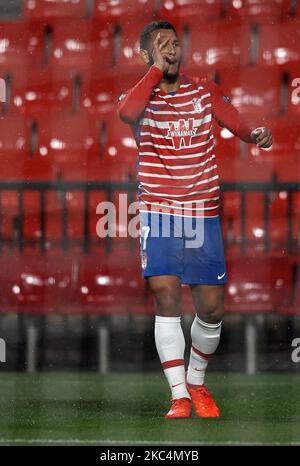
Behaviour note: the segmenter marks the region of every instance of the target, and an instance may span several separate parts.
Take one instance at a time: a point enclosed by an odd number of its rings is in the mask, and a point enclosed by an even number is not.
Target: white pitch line
[[[142,445],[149,446],[155,445],[182,446],[203,446],[208,445],[215,446],[222,445],[237,446],[241,445],[250,446],[261,446],[268,445],[277,446],[281,445],[300,446],[300,442],[248,442],[236,441],[214,442],[209,441],[205,442],[176,442],[176,443],[168,441],[137,441],[125,440],[121,441],[111,440],[100,440],[92,439],[88,440],[76,439],[24,439],[18,438],[10,439],[0,438],[0,444],[12,444],[16,443],[29,444],[57,444],[70,445],[74,444],[81,445],[93,445],[106,446],[110,445],[125,446],[129,445],[136,446]]]

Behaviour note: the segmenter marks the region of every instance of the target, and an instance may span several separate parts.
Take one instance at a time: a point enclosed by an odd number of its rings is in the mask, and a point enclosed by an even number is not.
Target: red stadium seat
[[[233,20],[239,17],[243,22],[248,21],[255,23],[265,23],[278,21],[287,18],[289,14],[291,5],[291,0],[230,0],[227,2],[226,13],[226,18]]]
[[[85,245],[87,240],[90,245],[101,242],[106,246],[107,236],[107,209],[110,208],[109,226],[114,244],[128,248],[132,237],[128,235],[128,221],[135,228],[134,218],[137,213],[137,205],[132,203],[136,202],[136,193],[127,193],[127,188],[115,190],[112,198],[104,185],[97,190],[89,191],[87,205],[84,191],[73,188],[63,191],[58,189],[54,191],[49,190],[44,193],[43,219],[44,223],[44,231],[42,227],[41,211],[42,207],[42,200],[40,190],[23,190],[22,195],[22,218],[20,218],[20,198],[17,190],[1,190],[0,197],[0,214],[2,212],[0,237],[6,244],[17,243],[18,238],[22,237],[28,248],[29,241],[38,246],[42,240],[47,250],[57,246],[61,247],[65,244],[71,246],[75,244],[81,248]]]
[[[93,313],[127,313],[136,310],[143,311],[145,293],[144,288],[145,284],[141,274],[139,257],[137,251],[133,254],[124,250],[122,253],[111,253],[98,256],[94,254],[82,257],[79,270],[79,291],[81,295],[82,312]]]
[[[276,173],[278,181],[285,183],[300,183],[300,169],[299,150],[297,154],[291,155],[285,159],[279,156],[278,158],[274,157],[273,164],[274,168],[274,172]]]
[[[221,182],[238,182],[255,181],[266,182],[270,181],[272,173],[272,165],[264,159],[247,158],[244,153],[246,148],[252,148],[252,144],[243,143],[238,137],[233,135],[229,130],[222,128],[214,121],[213,124],[215,148],[215,153],[219,170]]]
[[[239,138],[235,137],[230,131],[225,128],[221,128],[217,122],[217,121],[213,119],[213,130],[215,149],[216,154],[218,158],[224,158],[239,159],[241,151],[240,142]]]
[[[23,204],[24,213],[23,236],[24,242],[27,243],[31,240],[34,244],[38,245],[42,236],[41,213],[42,206],[41,205],[41,196],[39,192],[34,191],[32,192],[28,191],[24,193]],[[62,215],[62,193],[49,191],[45,193],[45,201],[43,213],[44,215],[45,228],[44,235],[45,245],[46,249],[49,249],[50,241],[57,240],[62,238],[62,230],[59,237],[55,236],[55,232],[62,223],[61,219]],[[51,221],[53,217],[56,218],[60,213],[60,223],[54,223]]]
[[[99,133],[96,122],[86,114],[67,115],[59,113],[44,115],[37,120],[38,132],[38,144],[33,158],[47,158],[62,175],[66,179],[77,180],[75,179],[83,180],[87,179],[87,168],[88,160],[94,157],[99,157],[100,152],[99,141]]]
[[[50,63],[57,67],[69,68],[76,71],[85,70],[90,70],[96,66],[100,67],[104,70],[110,68],[113,63],[113,43],[113,25],[102,23],[98,21],[84,20],[69,20],[67,28],[64,20],[56,20],[51,23],[53,28],[52,37],[52,46],[50,59]]]
[[[47,242],[51,247],[57,243],[62,244],[63,234],[64,236],[63,225],[63,205],[66,209],[65,214],[65,242],[73,244],[75,242],[82,247],[85,239],[90,242],[91,246],[96,243],[102,243],[104,250],[107,240],[107,230],[110,229],[110,237],[114,244],[114,251],[116,246],[129,247],[128,223],[136,213],[128,212],[131,202],[135,200],[135,193],[133,193],[132,198],[127,194],[126,189],[119,191],[115,190],[112,199],[106,189],[103,188],[98,190],[93,190],[89,194],[87,207],[85,204],[84,192],[76,190],[70,190],[65,193],[47,193],[46,202],[46,229],[45,233]],[[88,238],[85,238],[85,213],[88,213]],[[39,226],[39,211],[36,210],[35,224]],[[107,223],[107,209],[111,209],[109,219],[109,226]],[[29,208],[25,211],[29,218]]]
[[[52,253],[41,254],[36,252],[24,254],[13,253],[9,252],[0,256],[0,281],[1,285],[0,312],[22,312],[35,314],[62,313],[72,313],[76,308],[75,295],[76,297],[76,273],[74,276],[74,269],[78,268],[78,259],[72,250],[72,254]]]
[[[12,168],[10,164],[22,162],[30,155],[30,121],[25,119],[24,116],[18,115],[9,115],[5,114],[5,115],[0,116],[0,136],[1,158],[2,164],[1,175],[3,178],[3,173],[2,168],[5,172],[6,168],[10,172]]]
[[[257,116],[255,117],[270,115],[274,116],[279,113],[280,107],[282,73],[277,67],[273,67],[271,72],[269,68],[259,67],[245,67],[232,70],[232,68],[221,70],[220,75],[220,84],[225,94],[231,97],[231,102],[241,113]]]
[[[16,187],[12,190],[3,188],[0,193],[0,211],[2,212],[1,229],[1,237],[5,242],[12,243],[16,242],[22,236],[25,242],[31,241],[38,243],[42,235],[41,216],[42,203],[40,190],[26,190],[18,191]],[[62,199],[63,193],[50,191],[45,193],[43,212],[44,212],[45,230],[46,237],[50,240],[62,238],[62,211],[63,201]],[[27,161],[25,165],[27,172],[20,170],[19,178],[13,173],[9,179],[4,180],[8,182],[21,181],[51,181],[52,172],[46,179],[43,175],[33,179],[31,163]],[[60,234],[55,233],[59,227]],[[56,220],[54,226],[52,219]]]
[[[140,47],[139,46],[140,37],[140,33],[143,27],[147,23],[139,24],[129,24],[125,21],[121,23],[120,28],[118,34],[120,34],[119,38],[120,46],[116,55],[116,71],[117,73],[121,72],[122,74],[127,73],[145,74],[147,70],[147,65],[143,61],[139,54]]]
[[[19,200],[17,191],[6,190],[2,189],[0,195],[1,224],[1,241],[5,243],[12,243],[16,242],[19,237],[19,230],[20,232],[19,223]]]
[[[137,149],[131,128],[120,121],[114,110],[105,114],[100,122],[85,113],[79,113],[75,115],[51,114],[48,117],[44,116],[37,119],[38,145],[32,158],[33,162],[42,164],[46,160],[51,163],[52,171],[54,178],[60,175],[67,180],[80,180],[127,181],[130,176],[134,178],[136,174]]]
[[[23,67],[29,68],[33,65],[41,65],[44,51],[44,28],[41,23],[29,21],[0,21],[0,39],[1,45],[0,66],[17,67]],[[26,70],[23,68],[23,74]]]
[[[242,215],[242,209],[240,193],[230,192],[223,193],[223,213],[222,217],[224,237],[227,247],[232,251],[240,252],[243,239],[245,242],[244,247],[247,254],[257,254],[265,252],[266,242],[268,238],[268,248],[271,254],[276,253],[283,255],[287,255],[288,251],[288,232],[287,199],[287,191],[269,193],[269,217],[268,226],[266,229],[264,214],[265,198],[264,193],[248,192],[245,198],[246,203],[245,208],[245,230],[243,234],[241,221]],[[296,244],[298,235],[297,215],[296,202],[292,214],[292,248]]]
[[[298,191],[292,194],[291,219],[291,244],[289,244],[288,215],[288,191],[280,191],[271,195],[270,216],[270,227],[269,232],[271,243],[273,249],[282,250],[286,254],[293,254],[295,250],[299,250],[299,213],[300,199]]]
[[[121,94],[135,85],[144,74],[138,75],[134,73],[126,75],[121,74],[109,75],[103,75],[103,72],[95,71],[90,79],[82,73],[82,82],[80,100],[80,105],[81,109],[87,110],[90,114],[102,116],[109,112],[115,112],[116,106],[116,101]]]
[[[250,247],[251,252],[256,248],[257,244],[253,245],[253,239],[252,228],[256,226],[255,222],[253,223],[249,217],[248,206],[248,201],[246,204],[246,209],[245,213],[246,221],[246,229],[244,233],[242,230],[241,220],[242,216],[242,207],[241,196],[239,192],[223,191],[222,208],[222,222],[223,236],[227,250],[229,248],[231,253],[236,251],[239,255],[242,241],[246,241],[248,253]],[[249,196],[245,197],[249,199]],[[250,245],[250,240],[251,242],[251,248]]]
[[[31,242],[38,246],[42,238],[47,250],[56,246],[62,247],[63,243],[70,244],[76,243],[79,247],[83,246],[85,232],[84,227],[84,211],[85,207],[84,192],[79,190],[59,191],[49,191],[45,192],[43,212],[44,216],[44,231],[42,231],[41,214],[42,205],[41,202],[41,193],[37,190],[28,190],[23,192],[22,201],[22,224],[20,217],[20,208],[18,191],[1,190],[0,201],[0,212],[3,213],[1,225],[1,239],[7,243],[13,243],[19,237],[20,231],[24,242],[27,246]],[[108,202],[108,194],[103,190],[90,193],[87,207],[89,218],[88,226],[89,230],[89,239],[92,241],[100,241],[97,231],[97,223],[101,217],[100,212],[97,208],[102,201]],[[116,216],[116,224],[114,228],[118,237],[119,231],[124,230],[126,226],[118,223],[118,205],[116,200],[115,205],[117,209]],[[106,213],[102,211],[102,216]]]
[[[87,4],[86,0],[24,0],[23,7],[23,14],[25,18],[32,19],[38,19],[67,18],[84,18],[87,13]]]
[[[0,274],[1,293],[0,302],[0,312],[21,312],[35,314],[47,314],[52,313],[69,314],[78,312],[99,314],[108,313],[126,313],[132,311],[138,311],[143,312],[144,304],[144,281],[141,275],[138,256],[132,253],[104,254],[98,248],[98,258],[95,253],[88,255],[79,255],[72,250],[66,254],[54,252],[23,254],[13,254],[9,252],[0,256],[1,269]]]
[[[189,22],[189,47],[185,59],[184,64],[188,67],[208,69],[219,69],[224,67],[245,65],[249,64],[249,52],[250,42],[249,27],[234,23],[220,21],[216,23],[212,23],[203,25],[199,29],[196,17],[193,22]]]
[[[107,0],[94,0],[94,7],[93,14],[94,18],[98,18],[104,21],[112,21],[124,20],[127,16],[136,18],[141,18],[144,20],[149,21],[155,20],[156,16],[156,7],[155,0],[113,0],[115,1]]]
[[[225,311],[229,313],[236,312],[243,313],[271,312],[275,310],[277,306],[288,302],[291,289],[292,270],[287,258],[276,258],[267,256],[263,257],[252,257],[246,256],[229,260],[227,266],[229,281],[229,285],[226,289],[225,296]]]
[[[64,227],[63,223],[65,220],[65,242],[73,244],[75,241],[81,248],[83,244],[85,232],[84,229],[84,214],[85,205],[84,192],[76,190],[70,190],[64,193],[47,193],[49,201],[56,198],[56,209],[49,209],[47,205],[46,220],[46,228],[45,233],[48,244],[62,244],[64,232]],[[96,240],[99,242],[99,237],[97,233],[97,222],[101,216],[97,214],[97,206],[102,202],[108,202],[108,194],[104,191],[92,191],[89,195],[89,200],[87,208],[89,217],[88,227],[89,231],[89,238],[92,242]],[[63,217],[63,207],[65,204],[65,219]],[[103,243],[106,241],[102,239]]]
[[[105,142],[101,157],[101,163],[105,169],[103,172],[104,179],[118,181],[128,181],[129,177],[135,180],[136,174],[137,158],[138,150],[131,127],[120,120],[117,116],[115,111],[103,115],[103,127]],[[92,172],[94,171],[92,163],[90,167]]]
[[[278,25],[265,25],[260,27],[259,37],[258,64],[272,66],[277,65],[282,67],[286,67],[289,65],[299,63],[300,57],[300,21],[288,20]]]
[[[273,144],[271,148],[267,149],[261,149],[254,145],[247,145],[245,157],[256,162],[264,162],[270,165],[272,172],[276,172],[280,181],[300,181],[300,160],[299,156],[300,150],[300,125],[296,119],[288,117],[281,117],[279,118],[269,118],[266,122],[267,126],[270,128],[273,135]]]
[[[296,66],[292,66],[287,69],[288,75],[287,89],[288,89],[287,112],[292,115],[299,116],[300,114],[300,66],[298,63]]]
[[[23,180],[34,181],[53,181],[58,179],[61,174],[59,167],[55,166],[52,162],[48,157],[39,157],[35,154],[34,156],[26,160],[23,165],[22,168],[21,176]]]
[[[164,18],[171,22],[178,22],[179,19],[183,23],[189,18],[196,18],[199,22],[205,22],[214,20],[217,21],[221,17],[223,6],[222,0],[162,0],[161,5],[159,13],[160,17]]]
[[[64,239],[67,244],[75,240],[79,242],[83,240],[83,215],[82,206],[76,205],[77,209],[74,208],[74,197],[77,198],[80,194],[76,192],[68,192],[64,193],[54,192],[46,192],[46,198],[45,221],[45,244],[47,249],[52,249],[57,246],[62,247]],[[35,224],[41,236],[41,231],[39,217],[39,209],[32,215],[26,214],[30,220],[30,224]],[[29,232],[24,232],[25,239],[29,239],[30,235]],[[63,210],[64,204],[66,207],[66,211]],[[65,223],[65,232],[64,229],[64,221]]]
[[[298,266],[296,281],[292,292],[291,293],[291,298],[289,302],[285,304],[280,304],[282,305],[278,306],[278,311],[281,315],[286,316],[299,316],[300,314],[300,271],[299,264],[297,264]]]
[[[276,251],[281,252],[285,255],[287,254],[288,230],[287,205],[287,192],[272,192],[269,196],[269,226],[268,231],[266,231],[264,219],[264,194],[253,193],[250,200],[251,202],[249,212],[250,235],[253,242],[262,243],[265,241],[267,233],[268,235],[269,245],[271,253]]]
[[[63,243],[71,246],[75,244],[80,248],[83,247],[85,236],[84,218],[85,210],[85,205],[84,192],[77,190],[69,190],[65,192],[53,191],[46,192],[45,199],[44,222],[45,222],[44,239],[46,248],[52,249],[56,246],[62,247]],[[40,216],[40,196],[34,192],[31,196],[31,204],[29,203],[30,199],[30,193],[26,193],[24,197],[24,225],[23,238],[28,242],[29,240],[38,242],[42,234]],[[96,214],[96,209],[100,202],[107,201],[108,197],[104,191],[90,192],[87,208],[89,218],[88,227],[89,231],[88,238],[91,241],[99,240],[96,228],[100,216]]]
[[[46,69],[33,69],[28,72],[24,73],[22,68],[18,69],[16,68],[12,73],[8,73],[9,78],[6,82],[8,100],[5,105],[9,113],[22,113],[30,116],[42,114],[46,111],[52,111],[67,110],[71,111],[72,107],[73,87],[74,77],[50,68]],[[3,69],[0,73],[2,78],[8,75]]]

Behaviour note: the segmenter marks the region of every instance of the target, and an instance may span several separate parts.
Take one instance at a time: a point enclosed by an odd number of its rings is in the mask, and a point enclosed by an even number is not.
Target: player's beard
[[[177,72],[172,74],[168,72],[169,71],[164,72],[163,77],[164,80],[171,84],[176,82],[178,78],[179,74],[179,69],[177,69]]]
[[[169,73],[169,71],[165,71],[163,74],[163,79],[169,83],[171,84],[176,82],[178,78],[179,74],[179,69],[181,61],[180,59],[178,62],[177,71],[174,73]],[[149,66],[151,66],[155,63],[150,55],[149,62]]]

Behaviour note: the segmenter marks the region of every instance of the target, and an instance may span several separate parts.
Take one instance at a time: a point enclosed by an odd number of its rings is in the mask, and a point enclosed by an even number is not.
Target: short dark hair
[[[140,49],[144,49],[147,50],[148,43],[150,35],[152,32],[158,29],[172,29],[175,33],[177,35],[176,29],[175,28],[172,24],[167,21],[155,21],[145,26],[145,27],[141,33],[140,36]]]

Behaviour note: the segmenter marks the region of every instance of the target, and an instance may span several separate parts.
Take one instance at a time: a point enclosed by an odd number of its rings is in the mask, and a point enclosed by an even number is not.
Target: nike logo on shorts
[[[220,280],[225,276],[226,272],[225,271],[222,275],[218,275],[217,279],[218,277],[218,280]]]

